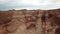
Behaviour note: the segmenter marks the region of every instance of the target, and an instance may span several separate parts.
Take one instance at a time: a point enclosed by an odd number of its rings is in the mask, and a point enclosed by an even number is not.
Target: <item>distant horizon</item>
[[[15,10],[44,10],[42,9],[9,9],[7,10],[0,10],[0,11],[4,11]],[[60,8],[55,8],[57,9],[48,9],[51,10],[56,10],[60,9]]]
[[[11,9],[0,9],[1,10],[14,10],[12,9],[19,10],[25,9],[28,10],[49,10],[60,9],[60,8],[52,8],[48,9],[40,8],[15,8]]]
[[[48,10],[60,8],[60,0],[0,0],[0,10],[5,10],[16,9],[16,10],[23,9],[27,9],[32,10],[30,9],[35,9]]]

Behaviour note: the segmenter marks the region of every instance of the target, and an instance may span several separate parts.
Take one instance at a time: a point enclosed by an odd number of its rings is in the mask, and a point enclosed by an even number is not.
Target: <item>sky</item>
[[[60,0],[0,0],[0,10],[4,10],[15,9],[19,10],[20,9],[36,9],[47,10],[60,8]]]

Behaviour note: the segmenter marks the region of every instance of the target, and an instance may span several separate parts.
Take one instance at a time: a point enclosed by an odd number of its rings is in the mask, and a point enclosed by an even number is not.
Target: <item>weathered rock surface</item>
[[[20,10],[14,11],[16,10],[13,11],[12,9],[12,11],[0,12],[0,34],[60,34],[60,10],[58,9],[54,9],[56,10]]]

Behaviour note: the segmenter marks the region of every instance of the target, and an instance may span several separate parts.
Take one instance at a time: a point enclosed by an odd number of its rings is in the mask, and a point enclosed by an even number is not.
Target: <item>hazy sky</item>
[[[52,9],[60,8],[60,0],[0,0],[0,10],[13,9],[41,9],[45,10]]]

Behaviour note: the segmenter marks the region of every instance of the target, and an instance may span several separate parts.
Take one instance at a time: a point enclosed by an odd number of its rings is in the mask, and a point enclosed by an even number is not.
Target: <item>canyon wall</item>
[[[60,10],[58,9],[54,9],[56,10],[17,10],[5,11],[1,11],[0,14],[0,34],[60,34]]]

